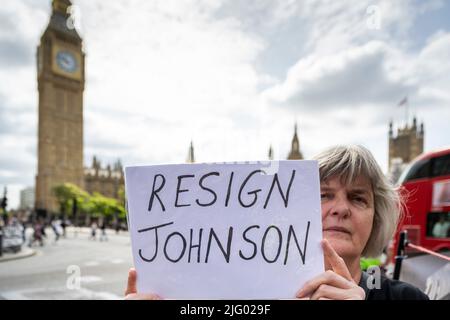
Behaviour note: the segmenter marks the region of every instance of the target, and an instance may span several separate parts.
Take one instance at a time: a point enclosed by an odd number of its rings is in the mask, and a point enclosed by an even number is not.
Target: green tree
[[[70,183],[66,183],[55,186],[53,190],[56,197],[60,207],[60,214],[71,216],[72,212],[71,208],[72,208],[74,201],[76,201],[77,207],[80,210],[85,211],[86,207],[86,204],[90,197],[89,193],[75,185]]]
[[[122,207],[125,203],[126,199],[124,186],[122,185],[121,185],[118,190],[118,200],[121,205],[122,203]]]
[[[124,185],[122,185],[119,187],[118,194],[118,205],[116,209],[117,216],[119,219],[123,219],[126,218],[126,211],[124,206],[125,206],[126,201],[126,197]]]
[[[126,217],[125,209],[123,205],[124,201],[124,193],[123,188],[119,189],[119,199],[109,198],[104,196],[99,193],[95,193],[92,195],[75,185],[70,183],[64,183],[53,188],[54,193],[60,206],[61,215],[72,215],[72,208],[75,200],[76,201],[77,209],[82,212],[88,214],[93,218],[97,218],[104,217],[108,222],[113,216],[117,216],[120,220]]]
[[[88,212],[92,217],[96,218],[103,217],[108,220],[112,217],[117,213],[119,217],[125,217],[125,211],[123,207],[117,199],[111,198],[106,197],[98,193],[94,193],[89,199],[87,206],[88,208]]]

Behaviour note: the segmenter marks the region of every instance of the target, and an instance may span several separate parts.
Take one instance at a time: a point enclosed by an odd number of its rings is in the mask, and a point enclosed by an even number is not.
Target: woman
[[[427,299],[427,296],[418,289],[408,284],[382,277],[379,288],[369,289],[367,285],[368,276],[361,271],[360,264],[361,257],[375,257],[380,255],[395,231],[401,210],[401,202],[397,192],[383,174],[370,151],[361,146],[336,146],[323,152],[314,158],[319,164],[321,184],[322,219],[324,239],[322,243],[324,254],[326,271],[308,282],[297,292],[297,298],[304,299],[336,299],[340,300],[349,299],[363,300],[402,299]],[[129,270],[128,287],[125,294],[127,299],[159,299],[157,295],[150,294],[146,295],[136,293],[136,270]]]
[[[380,287],[369,290],[367,283],[368,276],[360,271],[360,257],[376,257],[380,255],[395,231],[400,215],[402,206],[398,193],[384,175],[369,150],[361,146],[336,146],[323,152],[315,157],[319,164],[321,184],[322,219],[324,240],[323,244],[326,272],[307,282],[297,294],[297,298],[322,299],[365,299],[369,300],[390,299],[427,299],[426,295],[416,288],[408,284],[382,277]]]

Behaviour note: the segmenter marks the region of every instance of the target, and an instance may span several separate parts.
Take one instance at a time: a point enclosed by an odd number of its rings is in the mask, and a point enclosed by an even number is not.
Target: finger
[[[347,294],[346,295],[347,290],[345,289],[338,288],[325,284],[321,284],[315,292],[311,295],[310,300],[324,300],[324,299],[328,300],[332,299],[333,300],[343,300],[346,298]]]
[[[334,300],[365,300],[366,295],[363,289],[355,284],[354,283],[352,289],[346,289],[338,288],[326,285],[321,285],[311,296],[311,300],[321,300],[324,298]]]
[[[125,296],[125,300],[161,300],[163,299],[159,296],[155,294],[143,294],[133,293]]]
[[[126,296],[131,294],[135,294],[137,293],[136,284],[137,274],[135,269],[134,268],[130,268],[128,275],[127,290],[126,288],[125,294]]]
[[[352,283],[350,281],[339,275],[333,271],[329,270],[312,279],[305,283],[301,290],[298,291],[296,296],[299,298],[304,297],[311,294],[317,290],[320,286],[325,284],[339,288],[348,289],[352,287]]]
[[[353,281],[352,277],[346,265],[344,260],[339,256],[328,241],[329,240],[323,239],[322,241],[322,245],[325,259],[329,262],[334,272],[335,272],[348,280]]]

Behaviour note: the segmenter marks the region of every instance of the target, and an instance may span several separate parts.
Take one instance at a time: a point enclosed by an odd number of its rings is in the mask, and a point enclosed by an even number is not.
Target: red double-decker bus
[[[413,160],[411,164],[404,171],[399,179],[398,183],[402,188],[402,192],[406,198],[406,212],[404,217],[399,226],[398,231],[408,230],[408,240],[413,244],[418,245],[436,252],[441,251],[450,250],[450,148],[440,150],[424,153]],[[397,250],[398,233],[395,236],[394,244],[392,249]],[[415,252],[410,249],[407,252],[410,254]]]

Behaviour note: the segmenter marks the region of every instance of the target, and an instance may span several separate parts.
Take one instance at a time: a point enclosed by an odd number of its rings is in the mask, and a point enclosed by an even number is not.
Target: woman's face
[[[321,183],[322,224],[323,222],[323,237],[328,240],[339,255],[344,258],[359,258],[370,236],[373,224],[374,212],[374,198],[371,183],[366,177],[358,177],[354,182],[349,185],[342,185],[338,176]]]

